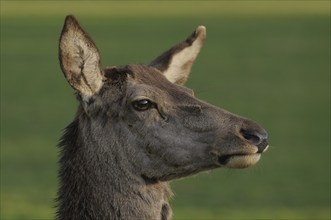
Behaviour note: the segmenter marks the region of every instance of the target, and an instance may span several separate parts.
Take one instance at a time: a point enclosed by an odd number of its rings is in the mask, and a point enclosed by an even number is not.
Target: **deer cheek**
[[[217,129],[217,127],[214,122],[207,120],[206,121],[206,117],[200,116],[185,116],[183,120],[183,126],[188,129],[197,132],[205,132],[215,130]]]

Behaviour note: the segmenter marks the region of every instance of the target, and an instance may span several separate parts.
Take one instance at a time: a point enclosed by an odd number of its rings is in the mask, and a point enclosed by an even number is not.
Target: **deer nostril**
[[[240,132],[243,137],[250,143],[254,145],[258,145],[268,138],[268,135],[266,131],[262,131],[250,130],[241,129]]]

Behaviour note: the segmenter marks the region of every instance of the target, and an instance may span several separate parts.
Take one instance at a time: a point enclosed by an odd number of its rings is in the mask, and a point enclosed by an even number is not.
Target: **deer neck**
[[[111,145],[103,146],[103,141],[99,139],[96,134],[92,134],[90,129],[84,124],[80,123],[80,120],[76,119],[67,127],[60,144],[62,148],[62,156],[60,160],[60,188],[58,192],[59,209],[58,210],[58,219],[82,219],[86,218],[93,219],[136,219],[140,218],[149,219],[168,219],[171,215],[171,211],[167,201],[171,194],[171,190],[166,182],[149,182],[136,175],[134,168],[128,161],[121,145],[118,141],[114,141]]]

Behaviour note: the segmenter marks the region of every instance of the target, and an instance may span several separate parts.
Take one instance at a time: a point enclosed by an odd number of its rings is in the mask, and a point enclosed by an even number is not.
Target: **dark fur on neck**
[[[171,217],[171,210],[167,202],[171,194],[168,184],[154,180],[147,180],[139,176],[135,175],[134,166],[129,162],[121,144],[116,137],[116,127],[109,130],[109,128],[104,128],[109,135],[108,140],[99,140],[103,134],[95,134],[96,130],[93,127],[89,118],[80,107],[76,118],[65,130],[60,142],[61,155],[59,176],[60,186],[57,199],[58,203],[57,219],[163,219],[167,219]],[[102,146],[105,142],[109,142],[108,146]]]

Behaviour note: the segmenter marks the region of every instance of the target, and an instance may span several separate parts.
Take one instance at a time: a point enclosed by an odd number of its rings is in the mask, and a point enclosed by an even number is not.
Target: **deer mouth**
[[[218,158],[218,162],[222,165],[228,168],[246,168],[253,165],[258,162],[261,156],[261,154],[260,153],[257,153],[253,154],[237,154],[227,155],[223,155]]]
[[[260,160],[261,154],[267,150],[269,146],[267,143],[265,146],[263,146],[262,150],[260,150],[255,153],[239,153],[226,155],[222,155],[218,157],[218,163],[228,168],[246,168],[251,166],[255,164]],[[262,148],[258,147],[259,148],[261,149]]]

